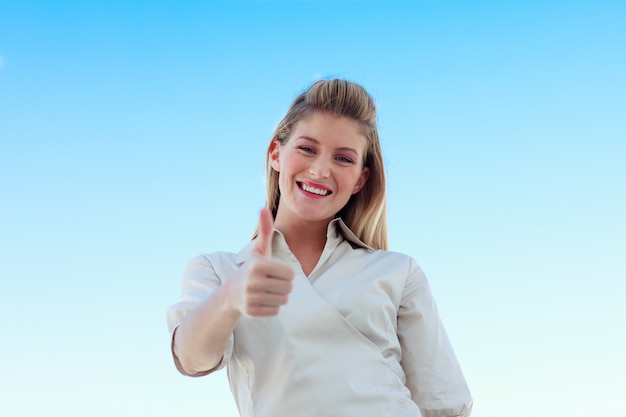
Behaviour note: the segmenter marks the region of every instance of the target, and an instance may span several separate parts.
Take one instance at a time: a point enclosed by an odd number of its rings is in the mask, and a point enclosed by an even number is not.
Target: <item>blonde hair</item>
[[[270,150],[272,142],[279,140],[282,145],[286,143],[297,122],[316,112],[324,112],[339,116],[348,117],[356,121],[363,127],[368,143],[364,164],[370,171],[369,178],[361,191],[352,196],[344,208],[337,214],[360,240],[375,249],[388,249],[386,203],[386,183],[383,159],[376,121],[377,114],[374,102],[368,92],[359,84],[341,79],[318,80],[296,97],[282,120],[278,125],[270,142],[266,156],[266,182],[267,192],[266,207],[271,210],[275,218],[280,198],[279,181],[279,173],[270,166]]]

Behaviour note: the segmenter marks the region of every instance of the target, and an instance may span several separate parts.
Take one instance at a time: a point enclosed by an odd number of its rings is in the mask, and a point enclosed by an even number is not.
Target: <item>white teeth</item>
[[[301,188],[306,191],[315,194],[324,196],[328,194],[329,192],[328,190],[324,190],[309,186],[305,184],[301,184]]]

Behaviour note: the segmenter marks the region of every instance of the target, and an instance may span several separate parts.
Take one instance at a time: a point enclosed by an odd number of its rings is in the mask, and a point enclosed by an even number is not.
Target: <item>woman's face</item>
[[[281,145],[279,141],[274,141],[270,149],[271,167],[279,173],[279,187],[281,194],[276,219],[277,223],[296,221],[329,222],[346,205],[352,195],[360,191],[369,177],[369,168],[363,167],[367,146],[367,139],[356,121],[347,117],[333,115],[321,112],[316,112],[297,123],[285,144]]]

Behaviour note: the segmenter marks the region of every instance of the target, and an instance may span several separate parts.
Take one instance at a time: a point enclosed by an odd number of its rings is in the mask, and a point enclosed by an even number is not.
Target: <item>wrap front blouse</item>
[[[279,231],[275,230],[272,256],[291,264],[296,271],[293,290],[287,303],[274,318],[242,318],[235,329],[219,368],[227,366],[231,389],[242,417],[384,417],[438,417],[469,416],[472,405],[471,395],[440,318],[425,275],[412,258],[395,252],[372,249],[358,239],[339,218],[329,224],[325,248],[315,268],[307,278]],[[202,302],[246,260],[254,243],[250,243],[237,254],[221,252],[201,255],[188,262],[183,276],[181,301],[168,308],[167,322],[172,333],[188,312]],[[176,367],[183,372],[174,354]]]

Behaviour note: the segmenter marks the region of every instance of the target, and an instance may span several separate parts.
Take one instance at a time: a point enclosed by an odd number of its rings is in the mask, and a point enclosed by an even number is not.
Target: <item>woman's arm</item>
[[[183,299],[192,300],[202,300],[187,312],[172,333],[172,349],[177,367],[182,373],[192,376],[206,375],[218,367],[229,345],[233,331],[242,316],[259,317],[278,315],[280,307],[286,303],[292,288],[292,282],[295,272],[289,265],[271,258],[271,249],[273,230],[272,214],[267,210],[261,211],[259,234],[245,263],[222,283],[213,267],[206,257],[200,257],[191,262],[187,266],[183,280]],[[201,294],[211,294],[203,300]]]
[[[188,376],[200,376],[208,374],[218,367],[228,346],[232,333],[242,314],[228,301],[228,280],[225,285],[218,287],[208,299],[189,312],[175,330],[172,336],[172,351],[179,371]]]
[[[463,374],[440,317],[426,277],[415,261],[411,260],[408,278],[403,294],[398,317],[398,334],[402,350],[402,365],[407,378],[407,386],[411,391],[413,399],[418,405],[425,417],[446,417],[461,416],[466,417],[470,415],[473,401]]]

